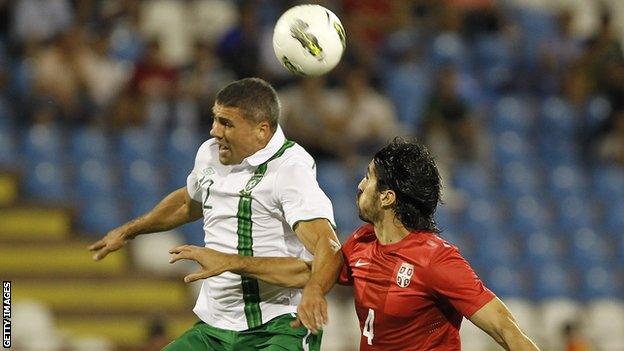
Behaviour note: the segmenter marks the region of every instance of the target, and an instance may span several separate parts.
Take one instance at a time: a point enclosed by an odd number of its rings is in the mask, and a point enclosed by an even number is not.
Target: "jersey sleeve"
[[[277,199],[283,210],[285,219],[290,226],[294,228],[295,224],[300,221],[310,220],[320,218],[325,218],[335,227],[332,204],[329,199],[318,184],[313,166],[302,162],[290,162],[280,165],[276,179],[275,190]]]
[[[201,196],[200,191],[199,178],[197,173],[195,169],[193,169],[189,174],[187,178],[187,182],[186,186],[190,197],[194,200],[198,202],[201,202]]]
[[[482,282],[466,260],[461,256],[457,249],[453,247],[449,248],[445,247],[441,252],[432,258],[426,277],[428,285],[437,294],[445,297],[455,308],[459,312],[466,317],[470,317],[488,302],[492,300],[495,296],[490,290],[486,288]]]
[[[346,242],[342,245],[341,249],[343,257],[343,265],[337,283],[343,285],[353,285],[353,279],[352,272],[351,268],[349,264],[351,255],[352,255],[354,243],[355,243],[355,236],[352,234]]]

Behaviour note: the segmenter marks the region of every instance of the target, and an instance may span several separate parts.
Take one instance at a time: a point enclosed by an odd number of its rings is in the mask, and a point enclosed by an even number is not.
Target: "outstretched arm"
[[[169,194],[148,213],[108,232],[105,237],[91,245],[88,249],[95,252],[93,256],[93,260],[99,260],[105,257],[109,253],[117,250],[124,246],[126,242],[141,234],[165,231],[196,220],[202,217],[202,213],[201,204],[191,199],[185,186]]]
[[[182,259],[192,260],[198,263],[202,269],[198,272],[187,275],[183,280],[187,283],[221,274],[226,271],[264,281],[271,284],[291,288],[303,288],[310,278],[311,263],[292,257],[268,257],[240,256],[236,254],[227,254],[208,248],[189,245],[174,248],[169,251],[172,255],[170,264]]]
[[[521,351],[530,350],[539,351],[538,347],[525,335],[518,325],[515,319],[511,313],[500,299],[495,297],[470,317],[470,321],[490,335],[493,339],[508,351]]]

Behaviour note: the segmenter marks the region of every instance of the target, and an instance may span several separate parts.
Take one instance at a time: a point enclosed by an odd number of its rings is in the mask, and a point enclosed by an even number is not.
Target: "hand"
[[[303,293],[301,301],[297,309],[297,319],[291,323],[292,328],[296,328],[302,325],[309,329],[313,334],[317,334],[328,321],[327,312],[327,304],[323,293],[320,287],[313,285],[308,285],[303,289]]]
[[[198,272],[187,275],[183,280],[188,283],[201,279],[205,279],[214,276],[218,275],[233,268],[234,259],[238,257],[237,255],[225,254],[215,250],[203,247],[188,245],[184,245],[172,249],[168,252],[172,255],[169,262],[174,263],[179,260],[183,259],[192,260],[198,263],[202,269]]]
[[[96,251],[93,256],[93,260],[98,261],[102,259],[107,256],[111,252],[116,251],[125,245],[125,244],[130,238],[124,234],[124,233],[120,228],[116,228],[107,233],[105,237],[98,241],[88,247],[88,250],[92,251]]]

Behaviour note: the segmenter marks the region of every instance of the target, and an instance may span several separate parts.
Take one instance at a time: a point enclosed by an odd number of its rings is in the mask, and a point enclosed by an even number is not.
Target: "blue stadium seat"
[[[588,102],[587,107],[586,126],[590,132],[599,130],[604,124],[606,122],[612,111],[612,107],[610,101],[606,97],[602,96],[595,96]]]
[[[0,128],[0,166],[5,167],[11,166],[15,166],[18,159],[17,149],[15,145],[14,134],[10,128],[6,127],[4,128]]]
[[[441,205],[437,209],[435,215],[435,221],[439,228],[443,230],[448,229],[453,231],[457,229],[457,222],[454,213],[446,206]]]
[[[539,267],[548,263],[555,263],[561,261],[563,258],[563,254],[566,247],[566,244],[563,239],[545,229],[540,231],[534,232],[529,234],[521,235],[524,240],[524,243],[522,252],[525,265]]]
[[[90,159],[106,160],[110,158],[112,150],[110,140],[102,129],[96,128],[79,128],[72,133],[71,138],[70,153],[75,163]]]
[[[593,209],[586,199],[579,196],[571,195],[560,199],[556,202],[557,214],[557,224],[561,232],[568,233],[583,227],[592,227],[592,217]]]
[[[407,128],[406,133],[413,133],[419,128],[424,114],[427,102],[432,86],[430,72],[420,64],[413,63],[411,64],[404,64],[392,67],[386,72],[384,84],[385,90],[396,108],[399,121]]]
[[[525,138],[517,132],[513,131],[504,131],[495,135],[494,155],[496,163],[503,166],[511,162],[526,162],[533,159],[533,151]]]
[[[522,40],[520,53],[524,63],[531,67],[538,61],[541,51],[546,43],[553,38],[556,32],[556,24],[553,14],[544,11],[523,6],[514,8],[512,14],[516,18],[520,28],[520,33],[522,33]]]
[[[461,227],[471,234],[475,241],[478,241],[493,233],[497,233],[501,232],[500,217],[499,208],[486,199],[477,199],[470,202],[463,216]]]
[[[481,165],[470,163],[459,163],[454,166],[453,171],[453,184],[457,190],[465,191],[470,197],[489,197],[492,184],[492,182],[488,173],[485,168]]]
[[[551,168],[555,165],[559,165],[578,166],[580,163],[579,156],[581,153],[580,147],[576,144],[573,141],[558,137],[554,137],[546,133],[538,136],[539,155],[541,160],[546,167]]]
[[[204,239],[205,241],[205,233],[203,229],[203,219],[196,220],[197,221],[183,225],[180,229],[184,235],[186,243],[203,247],[205,244]]]
[[[593,192],[597,194],[602,200],[608,204],[619,202],[624,198],[624,167],[609,165],[601,165],[603,166],[598,166],[594,173],[593,182]]]
[[[78,218],[79,228],[87,234],[91,234],[95,237],[98,238],[107,232],[123,222],[127,218],[123,218],[121,209],[115,198],[111,197],[93,199],[85,203],[81,208],[81,214]]]
[[[25,179],[26,193],[31,197],[50,201],[59,202],[68,200],[68,194],[66,180],[64,170],[59,163],[55,163],[47,161],[31,162],[28,169],[28,175]]]
[[[153,198],[154,197],[161,197],[164,193],[164,189],[162,180],[162,172],[155,163],[151,163],[148,159],[136,159],[123,168],[122,176],[123,194],[138,201],[143,197]]]
[[[447,66],[466,67],[469,65],[469,61],[466,46],[460,35],[454,32],[442,32],[434,37],[432,42],[430,62],[432,62],[438,66]]]
[[[569,233],[570,239],[569,257],[572,262],[576,262],[580,266],[592,263],[603,263],[608,262],[611,257],[611,249],[601,234],[590,228],[580,228]]]
[[[38,124],[31,127],[27,132],[23,140],[23,151],[28,160],[36,163],[44,161],[52,162],[56,163],[61,161],[63,153],[62,134],[60,130],[55,125],[48,125]]]
[[[76,196],[80,199],[84,200],[96,198],[102,198],[114,196],[117,190],[116,182],[113,173],[113,168],[110,163],[97,159],[86,159],[79,163],[78,162],[75,176],[75,184]]]
[[[475,49],[476,63],[482,67],[488,67],[496,65],[502,65],[511,68],[513,64],[513,58],[511,45],[512,45],[508,39],[501,35],[492,34],[490,35],[482,35],[477,38],[475,44]]]
[[[583,264],[579,269],[582,277],[581,280],[581,298],[586,301],[602,299],[607,299],[620,298],[621,285],[621,281],[613,268],[610,264],[599,265],[593,264],[589,265]]]
[[[550,167],[552,167],[548,175],[548,179],[550,194],[556,199],[560,201],[570,196],[583,197],[586,192],[587,184],[582,168],[576,166],[551,164]]]
[[[134,128],[125,130],[121,133],[119,140],[119,152],[123,163],[127,165],[138,159],[144,159],[152,161],[156,160],[160,154],[160,143],[159,145],[160,136],[153,133],[145,129]]]
[[[541,108],[540,131],[547,133],[548,137],[555,138],[559,137],[572,138],[579,127],[579,122],[580,120],[576,114],[575,110],[568,101],[558,97],[551,97],[543,101]]]
[[[527,284],[526,273],[516,265],[496,265],[491,267],[481,277],[489,288],[491,290],[498,296],[502,298],[514,298],[527,296]]]
[[[501,177],[501,192],[509,199],[516,199],[525,196],[534,196],[538,194],[539,183],[534,168],[528,163],[523,163],[516,161],[507,164],[503,167]]]
[[[519,233],[531,233],[543,230],[545,228],[549,228],[550,220],[547,210],[543,204],[539,201],[537,197],[528,196],[524,196],[513,201],[511,205],[512,218],[511,221],[515,231]]]
[[[350,195],[354,200],[357,189],[356,189],[351,181],[350,173],[342,163],[337,161],[320,160],[322,161],[317,162],[316,167],[317,180],[322,189],[328,194],[334,194],[338,196],[346,196]]]
[[[616,238],[619,237],[624,239],[624,202],[620,200],[619,202],[615,202],[606,207],[604,212],[604,225],[607,232]]]
[[[533,122],[533,117],[529,111],[527,101],[523,98],[516,96],[507,96],[497,101],[494,108],[493,120],[492,126],[495,132],[514,131],[521,135],[526,135],[531,127]]]
[[[357,214],[357,207],[355,201],[355,196],[332,194],[328,194],[332,202],[337,228],[337,230],[343,238],[347,237],[358,227],[363,223],[359,218]]]
[[[490,267],[502,265],[512,265],[517,263],[518,253],[518,246],[513,237],[507,233],[490,231],[482,234],[474,243],[475,253],[474,258],[484,267]]]
[[[538,300],[541,300],[555,298],[571,298],[575,297],[577,293],[569,266],[567,266],[561,263],[548,263],[546,264],[532,269],[532,277],[533,282],[532,287],[533,297]]]
[[[194,166],[195,156],[201,144],[201,139],[197,133],[188,129],[178,128],[171,133],[166,144],[166,153],[168,161],[168,165],[169,187],[173,189],[181,187],[186,184],[186,178]]]

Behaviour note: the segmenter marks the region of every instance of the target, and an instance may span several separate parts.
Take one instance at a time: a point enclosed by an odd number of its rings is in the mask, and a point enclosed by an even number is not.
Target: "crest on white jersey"
[[[397,273],[396,278],[395,280],[398,286],[402,288],[406,288],[410,284],[412,275],[413,275],[414,270],[414,266],[413,265],[408,263],[402,262],[400,267]]]

